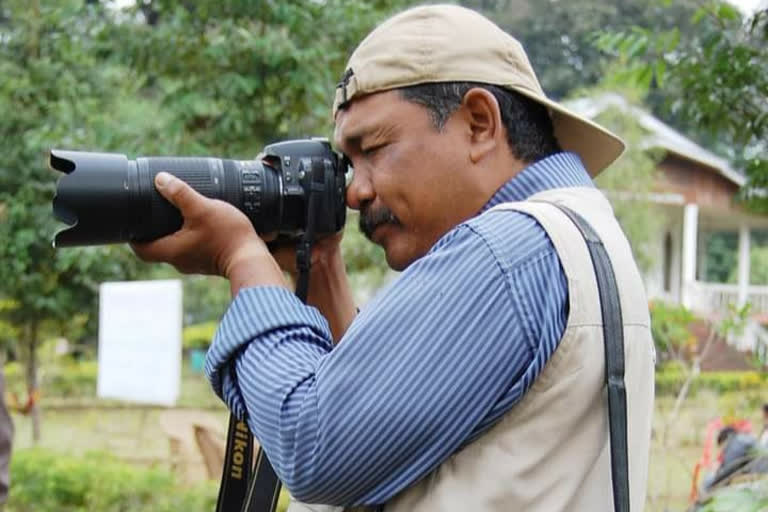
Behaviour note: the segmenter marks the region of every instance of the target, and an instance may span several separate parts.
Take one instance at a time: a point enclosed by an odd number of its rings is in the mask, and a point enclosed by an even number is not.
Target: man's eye
[[[383,143],[379,144],[365,148],[361,148],[361,153],[366,156],[371,156],[377,152],[379,150],[386,146],[388,144]]]

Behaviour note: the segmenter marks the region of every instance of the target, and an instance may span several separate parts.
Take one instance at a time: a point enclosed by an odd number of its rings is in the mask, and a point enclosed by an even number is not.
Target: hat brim
[[[593,179],[602,171],[621,156],[627,146],[623,140],[606,129],[586,118],[571,111],[560,104],[526,89],[512,86],[511,89],[547,107],[550,111],[555,135],[562,149],[576,153],[580,156],[585,167]]]

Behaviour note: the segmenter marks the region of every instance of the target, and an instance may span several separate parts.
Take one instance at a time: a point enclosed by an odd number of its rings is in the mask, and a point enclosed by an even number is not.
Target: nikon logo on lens
[[[278,234],[278,241],[298,239],[305,233],[308,221],[308,206],[310,195],[315,194],[314,216],[311,220],[317,237],[342,230],[345,220],[345,163],[331,148],[327,140],[314,138],[286,141],[270,145],[255,160],[245,161],[205,157],[142,157],[131,161],[124,154],[50,150],[49,168],[66,174],[59,180],[53,203],[54,216],[71,227],[56,234],[54,242],[55,247],[63,247],[153,240],[178,230],[183,223],[179,211],[159,194],[153,185],[156,174],[163,171],[173,174],[207,197],[224,200],[247,214],[258,234]]]

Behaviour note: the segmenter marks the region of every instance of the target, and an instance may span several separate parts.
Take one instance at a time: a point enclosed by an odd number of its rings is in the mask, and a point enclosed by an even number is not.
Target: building
[[[607,109],[619,109],[630,114],[647,134],[644,143],[647,147],[662,149],[665,155],[659,163],[653,191],[645,199],[656,204],[664,215],[663,229],[652,243],[657,254],[655,266],[644,276],[648,297],[682,304],[703,317],[719,319],[728,312],[729,303],[739,306],[751,303],[750,317],[743,335],[733,337],[731,343],[739,349],[765,355],[768,348],[768,332],[761,324],[768,324],[768,286],[751,285],[749,281],[751,231],[768,230],[768,217],[748,212],[734,200],[745,183],[745,177],[730,166],[728,162],[702,147],[642,109],[632,105],[619,95],[606,94],[600,97],[579,99],[568,103],[570,108],[588,117],[595,118]],[[738,234],[738,282],[734,284],[706,282],[706,240],[713,232],[732,232]]]

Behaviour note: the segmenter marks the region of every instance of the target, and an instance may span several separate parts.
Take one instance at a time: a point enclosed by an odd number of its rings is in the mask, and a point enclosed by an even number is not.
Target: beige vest
[[[624,328],[628,426],[630,499],[632,512],[642,512],[645,502],[653,401],[655,352],[651,336],[647,297],[628,243],[615,218],[609,203],[597,189],[582,187],[544,191],[523,202],[502,204],[492,210],[511,209],[524,212],[536,218],[548,233],[558,253],[568,280],[570,310],[565,332],[557,349],[524,397],[489,431],[450,457],[431,473],[393,498],[385,507],[385,512],[536,512],[613,511],[603,340],[599,297],[591,260],[582,235],[564,213],[550,203],[560,203],[581,214],[599,234],[612,261],[619,290]]]

